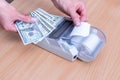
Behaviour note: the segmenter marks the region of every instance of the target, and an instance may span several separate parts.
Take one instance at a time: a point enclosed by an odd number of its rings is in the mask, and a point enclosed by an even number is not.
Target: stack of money
[[[43,10],[39,8],[35,10],[30,12],[30,16],[36,19],[37,20],[33,23],[28,23],[21,21],[16,21],[15,24],[19,34],[21,38],[24,45],[30,44],[31,43],[36,43],[42,40],[50,34],[57,26],[58,25],[60,24],[60,20],[61,21],[65,18],[63,17],[50,14]]]

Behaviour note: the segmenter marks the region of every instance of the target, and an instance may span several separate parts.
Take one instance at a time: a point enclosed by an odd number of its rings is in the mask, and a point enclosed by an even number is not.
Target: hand
[[[18,11],[17,13],[17,10],[4,0],[0,0],[0,23],[3,27],[5,30],[10,31],[17,32],[16,28],[15,27],[14,22],[17,20],[21,20],[27,22],[32,22],[34,21],[30,18],[32,17],[26,16],[24,15],[19,13]]]
[[[83,1],[81,0],[52,0],[55,6],[63,12],[70,16],[71,16],[72,19],[75,25],[80,25],[80,22],[88,20],[87,19],[86,9]]]

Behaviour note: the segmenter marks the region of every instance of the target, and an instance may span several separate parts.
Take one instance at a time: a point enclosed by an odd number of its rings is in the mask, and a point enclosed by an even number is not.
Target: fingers
[[[76,26],[80,25],[81,20],[80,19],[80,15],[73,9],[74,10],[70,10],[70,15],[73,21]]]
[[[80,25],[80,22],[87,21],[87,17],[86,10],[84,6],[79,6],[78,9],[76,9],[74,8],[69,10],[70,16],[71,16],[73,21],[76,26]]]
[[[17,30],[14,23],[16,20],[19,20],[30,23],[35,22],[35,19],[31,18],[30,16],[26,16],[22,14],[18,13],[15,17],[12,18],[14,19],[9,19],[8,21],[6,20],[7,21],[3,23],[3,25],[4,29],[8,31],[17,32]],[[6,24],[6,22],[7,22],[7,23]]]
[[[83,7],[79,8],[77,11],[77,13],[80,14],[80,19],[83,23],[83,21],[87,21],[87,14],[85,13],[87,13],[85,8]]]
[[[29,16],[24,15],[19,13],[19,20],[30,23],[35,22],[35,19]]]

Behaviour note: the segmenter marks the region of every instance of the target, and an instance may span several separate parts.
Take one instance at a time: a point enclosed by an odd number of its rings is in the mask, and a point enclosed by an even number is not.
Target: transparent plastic
[[[96,28],[91,26],[90,34],[86,37],[79,36],[75,36],[71,37],[70,44],[74,45],[77,49],[79,51],[78,56],[79,59],[85,61],[85,62],[89,62],[95,59],[100,52],[106,42],[106,38],[103,32]]]

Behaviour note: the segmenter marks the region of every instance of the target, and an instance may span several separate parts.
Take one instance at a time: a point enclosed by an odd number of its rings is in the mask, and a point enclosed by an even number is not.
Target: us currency
[[[36,18],[36,22],[34,23],[28,23],[21,21],[17,21],[15,24],[19,34],[21,38],[24,45],[26,45],[32,43],[36,43],[40,41],[46,37],[55,29],[58,24],[60,24],[60,20],[61,22],[64,18],[65,17],[61,17],[50,14],[43,10],[39,8],[35,10],[31,12],[30,11],[30,16],[33,16],[31,17]]]
[[[35,12],[31,12],[31,15],[37,18],[37,20],[43,24],[48,24],[47,28],[45,25],[45,27],[50,30],[51,30],[55,28],[54,25],[50,24],[52,23],[49,23],[53,21],[51,20],[46,17],[43,17],[45,16],[38,13],[39,12],[33,11]]]
[[[51,33],[55,28],[55,27],[51,25],[46,21],[45,22],[44,18],[40,18],[42,17],[37,13],[35,12],[33,13],[32,11],[31,15],[37,19],[36,25],[37,23],[38,27],[40,30],[43,36],[44,37],[42,37],[37,41],[33,43],[36,43],[40,41]]]
[[[37,25],[34,23],[30,24],[32,23],[26,23],[21,21],[17,21],[15,24],[18,32],[21,38],[24,45],[26,45],[32,43],[36,41],[43,36],[42,35],[42,34]]]
[[[33,17],[37,18],[38,22],[40,22],[44,27],[45,28],[47,29],[48,33],[46,35],[45,34],[43,38],[49,35],[56,27],[56,26],[60,24],[60,21],[64,21],[63,20],[64,17],[54,16],[39,8],[37,9],[34,11],[33,11],[30,13],[32,17]],[[41,39],[37,41],[38,43]],[[36,43],[35,41],[34,43]],[[39,24],[38,23],[38,25],[39,25]]]
[[[49,25],[45,26],[44,27],[45,23],[44,23],[39,19],[40,20],[34,23],[29,24],[31,23],[27,23],[20,21],[18,21],[14,24],[16,24],[16,27],[21,38],[24,45],[25,45],[39,41],[40,41],[45,37],[51,32],[49,28],[48,30]],[[36,17],[37,19],[39,18],[37,17]],[[35,17],[34,15],[33,17]]]
[[[40,14],[41,15],[43,15],[41,16],[45,18],[43,19],[46,19],[48,23],[49,23],[55,27],[61,23],[64,19],[64,17],[60,16],[55,16],[57,15],[50,14],[43,10],[39,8],[34,11]]]

